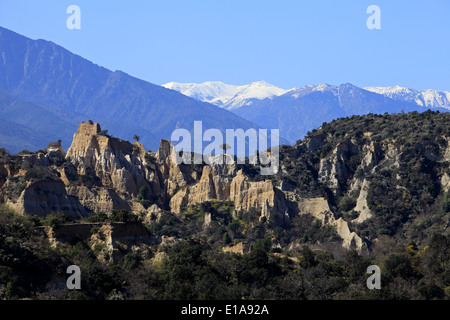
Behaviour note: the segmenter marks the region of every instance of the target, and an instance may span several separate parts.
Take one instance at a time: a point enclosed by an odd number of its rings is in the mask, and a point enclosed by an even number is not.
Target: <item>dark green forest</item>
[[[158,263],[151,263],[142,253],[124,252],[121,259],[110,264],[98,261],[95,251],[84,241],[61,245],[57,249],[50,246],[47,240],[36,229],[36,225],[59,223],[58,217],[48,218],[44,221],[28,216],[18,216],[2,205],[0,215],[0,293],[2,299],[86,299],[90,300],[115,299],[157,300],[162,299],[221,299],[273,299],[277,300],[338,299],[448,299],[450,288],[450,237],[438,234],[433,235],[428,245],[419,249],[415,243],[394,244],[387,236],[372,257],[362,256],[355,251],[339,251],[311,250],[308,244],[289,256],[280,255],[272,246],[270,237],[256,240],[250,253],[242,254],[220,252],[207,238],[187,237],[188,230],[177,230],[184,233],[185,239],[178,242],[168,250],[166,258]],[[66,268],[74,263],[82,269],[81,290],[69,290],[65,288]],[[374,264],[381,267],[381,290],[370,290],[366,287],[367,267]],[[310,237],[320,237],[318,230],[309,230]],[[162,226],[155,225],[151,229],[157,232],[164,232]],[[146,257],[151,257],[155,248],[149,247]]]

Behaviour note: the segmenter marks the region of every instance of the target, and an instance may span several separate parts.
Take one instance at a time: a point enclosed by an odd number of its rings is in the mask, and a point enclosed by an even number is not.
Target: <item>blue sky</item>
[[[422,90],[430,88],[450,91],[450,0],[397,0],[393,1],[369,0],[264,1],[240,0],[105,1],[66,0],[0,0],[0,25],[34,39],[40,38],[52,41],[100,65],[113,70],[120,70],[153,83],[221,81],[237,85],[263,80],[286,89],[304,85],[326,83],[336,85],[349,82],[358,86],[384,86],[399,85]],[[66,27],[67,7],[73,3],[81,8],[81,30],[70,30]],[[367,7],[373,4],[381,8],[381,30],[370,30],[366,27]]]

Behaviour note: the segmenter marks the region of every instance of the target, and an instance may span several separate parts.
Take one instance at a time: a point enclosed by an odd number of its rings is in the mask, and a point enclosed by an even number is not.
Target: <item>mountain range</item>
[[[397,86],[391,87],[365,87],[366,90],[381,94],[390,98],[397,100],[401,100],[410,102],[414,102],[421,106],[424,106],[430,108],[443,108],[450,109],[450,92],[428,89],[420,92],[414,89]]]
[[[0,26],[0,118],[7,126],[0,126],[0,146],[5,147],[11,152],[17,152],[27,148],[33,151],[46,147],[47,143],[61,139],[64,150],[68,148],[79,123],[90,120],[101,122],[108,133],[130,139],[136,134],[145,147],[154,150],[159,146],[160,138],[169,139],[175,128],[184,128],[192,131],[195,121],[202,121],[203,129],[215,128],[220,130],[258,128],[256,125],[228,111],[211,104],[198,101],[172,90],[133,77],[121,71],[112,71],[95,64],[51,42],[43,40],[32,40]],[[21,126],[25,127],[30,138],[24,141],[16,134]]]
[[[201,101],[208,101],[233,112],[241,117],[253,122],[264,128],[279,128],[281,136],[287,139],[292,143],[304,137],[307,132],[321,126],[323,122],[328,122],[337,118],[374,113],[378,114],[417,111],[422,112],[430,108],[445,112],[450,110],[450,92],[431,90],[419,92],[417,90],[399,87],[374,87],[360,88],[348,83],[337,86],[325,84],[315,85],[306,85],[299,88],[284,90],[262,81],[252,83],[246,86],[231,86],[218,82],[205,82],[201,84],[190,84],[170,83],[163,86],[180,92]]]
[[[102,123],[103,128],[108,130],[108,134],[122,137],[129,140],[138,135],[142,144],[148,149],[155,150],[159,145],[160,139],[170,139],[173,131],[179,127],[193,132],[194,121],[202,121],[203,129],[215,128],[223,132],[227,129],[244,129],[255,128],[280,129],[281,144],[292,144],[305,136],[307,132],[337,118],[374,113],[378,114],[423,111],[431,108],[442,111],[450,110],[450,93],[433,90],[418,91],[400,87],[378,87],[360,88],[351,84],[333,85],[307,85],[299,88],[282,89],[263,81],[256,82],[246,85],[231,85],[216,81],[184,84],[173,82],[160,86],[131,76],[121,71],[111,71],[81,57],[50,41],[30,39],[0,26],[0,118],[2,125],[0,129],[0,146],[13,153],[26,149],[33,151],[44,148],[51,141],[62,140],[62,148],[67,149],[79,122],[91,120]]]
[[[275,86],[264,81],[253,82],[247,85],[240,86],[227,84],[219,81],[208,81],[201,83],[184,83],[172,82],[162,85],[167,88],[171,89],[198,100],[214,104],[220,107],[230,110],[239,108],[250,105],[254,102],[268,98],[271,99],[285,94],[291,91],[309,93],[326,90],[330,85],[325,84],[313,85],[307,85],[300,88],[284,89]],[[397,100],[417,103],[418,105],[430,108],[443,108],[450,109],[450,92],[428,89],[421,92],[411,88],[402,87],[397,85],[390,87],[364,87],[363,89],[369,91]]]
[[[281,89],[264,81],[253,82],[247,85],[243,85],[239,86],[226,84],[219,81],[208,81],[200,84],[190,83],[180,83],[172,82],[162,85],[169,89],[175,90],[183,94],[198,100],[211,103],[223,108],[230,110],[235,109],[252,104],[252,103],[263,99],[281,95],[290,90]]]

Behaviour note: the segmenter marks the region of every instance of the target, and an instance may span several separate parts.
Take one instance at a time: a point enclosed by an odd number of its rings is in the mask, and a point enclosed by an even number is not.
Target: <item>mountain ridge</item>
[[[264,127],[271,125],[280,129],[280,135],[293,142],[303,138],[307,132],[319,127],[323,122],[327,122],[340,118],[356,115],[394,113],[417,111],[422,112],[428,109],[411,102],[399,101],[346,83],[339,86],[325,85],[315,86],[305,86],[296,90],[292,90],[280,96],[261,100],[249,106],[233,110],[238,115]],[[448,111],[447,109],[439,108],[443,111]]]
[[[249,105],[255,100],[261,100],[267,98],[277,97],[290,92],[296,92],[305,94],[317,91],[324,91],[337,86],[324,83],[316,85],[309,84],[299,87],[288,89],[284,89],[277,87],[262,80],[245,85],[234,85],[226,84],[220,81],[206,81],[202,83],[187,83],[171,82],[161,85],[163,86],[204,102],[208,102],[230,110],[240,108]],[[432,108],[443,108],[450,109],[450,92],[431,89],[424,90],[419,92],[415,89],[396,85],[389,87],[378,87],[372,86],[359,88],[369,91],[380,94],[393,99],[416,103],[421,106]],[[259,95],[255,92],[251,92],[247,97],[240,97],[240,90],[253,86],[261,85],[265,90]]]
[[[0,26],[0,88],[18,99],[41,107],[63,119],[70,120],[71,125],[76,127],[82,116],[84,121],[92,120],[102,122],[111,134],[124,136],[130,139],[136,133],[146,147],[154,150],[158,148],[160,139],[170,139],[171,133],[178,128],[184,128],[192,132],[195,121],[202,121],[204,129],[215,128],[220,130],[241,128],[245,130],[249,128],[258,128],[258,126],[228,111],[207,103],[200,102],[174,91],[131,76],[121,71],[111,71],[77,55],[60,46],[45,40],[32,40]],[[61,134],[55,128],[41,126],[56,137]],[[66,145],[72,138],[68,133],[61,138]],[[73,115],[77,116],[71,121]]]
[[[193,83],[182,83],[172,82],[164,84],[163,86],[204,102],[208,102],[229,110],[235,109],[252,104],[255,101],[283,94],[289,91],[284,89],[279,88],[264,81],[259,81],[244,85],[231,85],[218,81],[207,81],[199,84]]]
[[[431,89],[424,90],[420,92],[414,89],[410,88],[402,87],[397,85],[392,87],[365,87],[364,89],[381,94],[396,100],[400,100],[414,102],[421,106],[432,108],[445,108],[450,110],[450,92]]]

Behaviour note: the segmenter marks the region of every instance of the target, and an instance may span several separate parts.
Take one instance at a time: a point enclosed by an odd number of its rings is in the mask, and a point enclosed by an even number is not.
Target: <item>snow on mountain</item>
[[[315,86],[313,85],[306,85],[299,88],[293,89],[289,91],[289,94],[295,99],[297,99],[311,93],[315,92],[319,92],[332,91],[336,96],[337,92],[337,87],[335,86],[330,85],[326,84],[320,84]]]
[[[416,101],[419,105],[422,105],[433,108],[442,107],[450,110],[450,92],[433,90],[431,89],[427,89],[429,90],[422,91]]]
[[[235,114],[256,124],[263,128],[278,128],[281,136],[292,142],[303,139],[307,132],[321,126],[323,122],[327,122],[344,117],[349,117],[357,115],[393,113],[410,112],[414,111],[423,112],[427,108],[418,105],[414,102],[393,99],[380,94],[363,89],[349,83],[345,83],[337,86],[324,84],[304,86],[273,98],[260,100],[248,106],[232,110]]]
[[[394,86],[392,87],[369,87],[363,88],[366,90],[380,94],[381,94],[390,98],[398,100],[403,100],[414,101],[414,97],[419,93],[418,91],[413,89],[398,86]]]
[[[208,81],[200,84],[192,83],[182,83],[172,82],[162,85],[165,87],[179,92],[185,95],[193,98],[197,100],[214,104],[220,107],[225,107],[226,103],[236,94],[236,86],[230,85],[217,81]]]
[[[254,82],[247,85],[240,86],[227,84],[217,81],[208,81],[200,84],[190,83],[180,83],[172,82],[162,85],[169,89],[175,90],[183,94],[198,100],[211,103],[226,109],[236,109],[251,104],[256,101],[281,95],[289,91],[289,90],[282,89],[263,81]]]
[[[437,108],[441,107],[443,108],[450,109],[450,92],[443,91],[439,91],[430,89],[420,92],[414,89],[397,86],[391,87],[367,87],[363,89],[380,94],[396,100],[400,100],[417,103],[418,105],[430,108]]]
[[[420,106],[428,108],[440,108],[450,109],[450,92],[434,90],[430,89],[420,92],[414,89],[399,86],[383,87],[366,87],[362,89],[349,85],[350,84],[337,86],[327,84],[311,85],[306,85],[301,87],[288,90],[280,88],[263,81],[254,82],[247,85],[240,86],[227,84],[217,81],[208,81],[200,84],[194,83],[181,83],[171,82],[162,86],[175,90],[185,95],[201,101],[211,103],[225,109],[232,110],[236,110],[244,106],[249,106],[267,98],[272,99],[284,95],[288,95],[294,99],[298,99],[315,92],[329,92],[336,96],[340,96],[342,90],[349,90],[350,95],[353,92],[359,95],[363,94],[359,90],[366,90],[399,101],[414,103]]]

